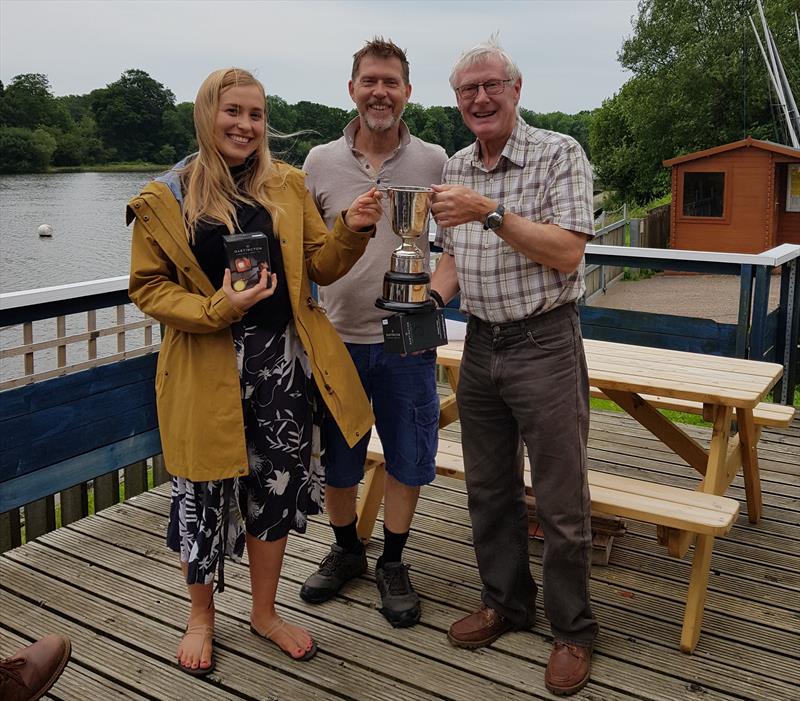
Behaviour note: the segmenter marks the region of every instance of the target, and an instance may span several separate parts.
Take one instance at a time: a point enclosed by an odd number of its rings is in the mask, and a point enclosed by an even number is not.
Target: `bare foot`
[[[288,623],[278,616],[271,619],[267,619],[262,628],[260,621],[258,627],[251,617],[251,629],[254,633],[275,643],[284,653],[297,660],[310,658],[312,651],[315,651],[315,643],[312,637],[305,629]]]
[[[211,670],[213,662],[214,614],[210,612],[199,615],[190,616],[186,631],[179,645],[176,655],[177,662],[186,670],[191,671],[206,672]]]

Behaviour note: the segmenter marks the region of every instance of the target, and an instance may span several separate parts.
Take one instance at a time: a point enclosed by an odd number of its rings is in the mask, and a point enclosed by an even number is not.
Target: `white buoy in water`
[[[52,227],[46,224],[38,226],[37,232],[40,237],[52,237],[53,232]]]

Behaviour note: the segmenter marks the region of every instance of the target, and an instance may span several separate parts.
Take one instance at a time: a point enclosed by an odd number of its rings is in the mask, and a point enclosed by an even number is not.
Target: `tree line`
[[[569,134],[583,146],[593,164],[598,181],[620,202],[643,203],[670,192],[670,172],[661,164],[666,159],[751,136],[783,143],[789,143],[748,17],[757,16],[756,0],[640,0],[631,35],[624,41],[618,55],[619,63],[633,74],[620,90],[595,110],[569,114],[561,112],[539,113],[521,108],[522,117],[532,125]],[[191,102],[176,103],[174,93],[143,71],[135,69],[124,72],[120,79],[85,95],[55,97],[45,74],[17,75],[7,87],[0,84],[0,173],[42,172],[53,166],[88,166],[115,162],[146,161],[166,166],[196,150]],[[277,157],[300,166],[311,147],[337,138],[355,112],[303,100],[292,105],[278,96],[270,96],[268,117],[271,128],[291,137],[270,140]],[[424,106],[410,102],[403,116],[412,132],[424,140],[439,144],[451,155],[474,140],[454,106]],[[800,99],[800,60],[793,20],[798,0],[766,0],[766,14],[796,98]]]
[[[7,87],[0,84],[0,173],[44,172],[52,166],[88,166],[119,162],[143,161],[163,165],[171,164],[197,149],[193,121],[193,103],[177,103],[173,92],[142,70],[132,69],[123,73],[119,80],[85,95],[54,96],[47,75],[27,74],[15,76]],[[338,138],[356,112],[306,101],[290,104],[279,96],[268,97],[268,119],[270,127],[278,135],[271,137],[271,147],[279,158],[299,166],[313,146]],[[439,144],[451,155],[474,140],[455,107],[427,107],[410,102],[403,116],[412,133],[427,141]],[[527,121],[542,127],[571,134],[588,149],[590,112],[569,115],[559,112],[542,114],[522,110]]]

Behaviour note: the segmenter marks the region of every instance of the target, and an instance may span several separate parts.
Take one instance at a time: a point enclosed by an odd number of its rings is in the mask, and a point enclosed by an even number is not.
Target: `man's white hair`
[[[520,69],[511,57],[499,44],[497,31],[491,35],[487,41],[478,44],[464,52],[455,63],[451,71],[449,81],[451,86],[455,91],[457,74],[463,70],[477,63],[484,61],[491,56],[499,56],[506,67],[507,79],[515,80],[521,76]]]

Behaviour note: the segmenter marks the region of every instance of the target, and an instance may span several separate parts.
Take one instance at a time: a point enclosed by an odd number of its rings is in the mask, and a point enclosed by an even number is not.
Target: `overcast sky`
[[[636,0],[529,0],[476,2],[453,0],[347,0],[227,0],[106,0],[102,2],[78,0],[0,0],[0,78],[6,86],[16,74],[41,73],[48,75],[55,95],[83,94],[114,81],[127,69],[140,68],[174,92],[178,101],[192,101],[200,82],[214,69],[235,64],[255,71],[268,91],[292,103],[303,100],[348,108],[352,106],[345,88],[354,51],[375,34],[382,34],[407,50],[411,66],[412,100],[427,106],[455,104],[447,82],[451,66],[460,53],[499,30],[500,41],[518,63],[523,74],[522,105],[539,113],[558,110],[569,113],[600,106],[602,100],[613,95],[628,77],[615,59],[623,40],[631,34],[631,19],[636,10]]]

